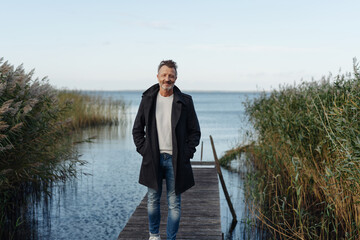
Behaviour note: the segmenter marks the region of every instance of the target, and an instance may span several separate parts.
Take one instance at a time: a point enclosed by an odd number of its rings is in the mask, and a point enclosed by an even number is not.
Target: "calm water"
[[[80,159],[88,161],[87,165],[81,168],[82,171],[92,175],[82,175],[77,179],[54,188],[52,200],[46,206],[40,202],[35,211],[37,222],[37,234],[34,239],[97,239],[116,239],[131,215],[146,193],[146,188],[138,183],[138,175],[142,157],[136,152],[132,140],[131,129],[141,97],[141,92],[91,92],[87,94],[94,94],[115,99],[122,99],[130,104],[126,116],[127,124],[118,127],[84,131],[82,138],[97,136],[92,143],[83,143],[77,146],[81,155]],[[242,102],[248,98],[253,99],[258,93],[224,93],[190,92],[193,98],[201,128],[204,147],[203,161],[213,161],[213,155],[209,139],[209,134],[213,137],[219,158],[228,149],[243,141],[244,131],[249,129],[244,113]],[[222,230],[228,239],[245,239],[247,212],[244,202],[243,181],[241,175],[223,169],[223,174],[235,208],[238,216],[239,222],[231,235],[227,233],[231,223],[231,216],[221,189],[220,188]],[[194,156],[194,160],[200,160],[200,145]]]

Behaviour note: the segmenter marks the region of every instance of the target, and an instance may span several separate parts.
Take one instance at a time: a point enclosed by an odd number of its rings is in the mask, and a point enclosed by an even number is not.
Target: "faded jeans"
[[[159,235],[159,229],[161,216],[160,211],[160,200],[162,192],[162,180],[164,177],[166,181],[167,195],[168,208],[167,229],[167,240],[175,240],[178,231],[180,219],[181,209],[181,194],[175,195],[175,183],[173,167],[172,160],[172,156],[163,152],[160,156],[159,183],[159,190],[157,191],[148,187],[148,208],[149,226],[149,230],[151,235]]]

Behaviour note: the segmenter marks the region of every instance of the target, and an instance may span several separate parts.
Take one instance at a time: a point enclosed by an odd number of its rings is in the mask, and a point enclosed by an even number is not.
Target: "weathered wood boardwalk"
[[[201,240],[221,240],[222,238],[220,216],[219,189],[216,168],[214,167],[214,163],[210,164],[205,162],[192,162],[195,180],[195,186],[189,190],[182,194],[181,217],[179,231],[177,235],[178,240],[192,239]],[[125,227],[119,235],[118,240],[147,240],[149,237],[148,229],[147,204],[147,198],[146,195],[131,217]],[[164,185],[161,201],[161,216],[162,214],[160,229],[161,238],[166,240],[166,227],[167,213],[166,192],[166,188]]]

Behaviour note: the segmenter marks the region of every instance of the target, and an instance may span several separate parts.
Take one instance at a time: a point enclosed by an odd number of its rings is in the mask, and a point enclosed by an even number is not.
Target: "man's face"
[[[170,68],[164,65],[159,70],[157,77],[161,88],[167,91],[169,91],[173,89],[176,79],[177,79],[175,70],[174,68]]]

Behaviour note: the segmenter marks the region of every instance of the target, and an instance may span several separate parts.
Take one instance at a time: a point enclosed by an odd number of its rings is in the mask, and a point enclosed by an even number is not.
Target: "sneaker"
[[[149,240],[161,240],[160,235],[156,235],[154,236],[150,236]]]

